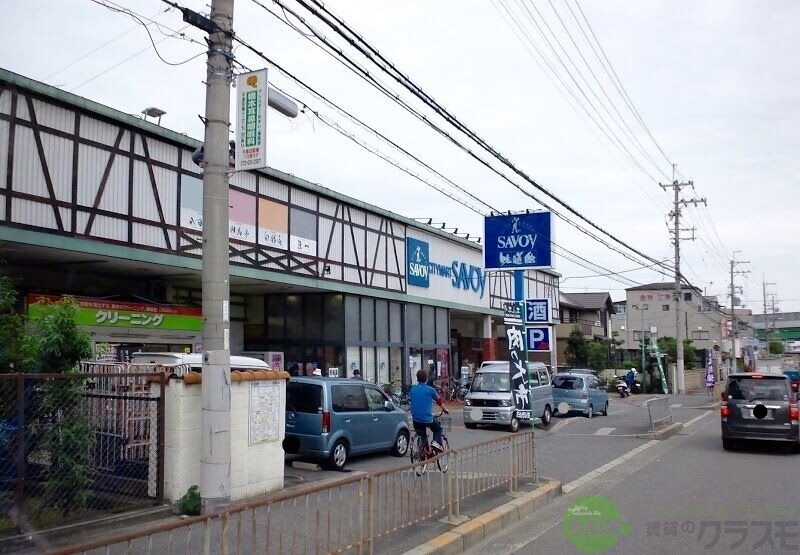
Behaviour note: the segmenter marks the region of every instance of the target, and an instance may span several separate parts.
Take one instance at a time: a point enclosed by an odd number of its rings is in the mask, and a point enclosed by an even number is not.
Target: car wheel
[[[541,421],[544,426],[548,426],[550,424],[552,416],[552,412],[550,406],[546,405],[543,413],[541,419]]]
[[[606,401],[604,410],[602,413],[602,415],[607,416],[608,414],[608,409],[609,405],[608,401]]]
[[[406,455],[408,451],[409,445],[409,432],[405,430],[401,430],[397,435],[393,445],[392,452],[393,456],[402,457]]]
[[[518,419],[514,416],[513,416],[510,423],[509,428],[510,432],[515,433],[519,431],[520,424]]]
[[[593,409],[592,405],[589,405],[587,410],[586,417],[590,419],[593,417]]]
[[[336,470],[343,470],[347,462],[348,456],[348,448],[346,443],[343,439],[339,439],[335,443],[331,450],[328,461],[331,467]]]
[[[723,450],[730,451],[734,449],[734,445],[733,440],[732,440],[728,438],[723,438],[722,441]]]
[[[465,423],[465,428],[470,429],[475,429],[477,428],[477,424],[471,423]]]

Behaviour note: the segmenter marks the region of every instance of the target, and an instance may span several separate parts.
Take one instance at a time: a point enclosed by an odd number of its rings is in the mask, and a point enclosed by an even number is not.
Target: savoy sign
[[[484,221],[484,266],[486,270],[504,270],[545,269],[552,268],[551,240],[552,236],[552,220],[550,212],[534,212],[528,213],[487,216]]]

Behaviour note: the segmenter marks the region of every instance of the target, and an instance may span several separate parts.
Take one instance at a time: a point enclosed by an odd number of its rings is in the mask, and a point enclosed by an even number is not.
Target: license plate
[[[517,410],[516,412],[516,416],[518,420],[531,420],[531,412],[529,411],[525,411]]]

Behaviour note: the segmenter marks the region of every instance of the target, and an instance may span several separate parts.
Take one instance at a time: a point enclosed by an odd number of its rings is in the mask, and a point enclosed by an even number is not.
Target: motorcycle
[[[642,388],[642,384],[638,381],[634,381],[633,386],[629,389],[631,389],[631,393],[637,394],[641,394],[643,390]]]
[[[631,393],[627,383],[622,380],[618,380],[616,384],[616,389],[622,399],[631,395]]]

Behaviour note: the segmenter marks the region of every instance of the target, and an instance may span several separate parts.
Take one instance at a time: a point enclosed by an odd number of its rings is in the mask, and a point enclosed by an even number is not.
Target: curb
[[[659,430],[641,434],[636,434],[637,438],[641,439],[658,440],[662,440],[672,436],[683,430],[684,426],[683,422],[675,422]]]
[[[563,492],[561,481],[549,479],[547,483],[539,486],[533,491],[521,494],[514,499],[488,512],[474,518],[465,523],[460,525],[405,553],[404,555],[451,554],[459,553],[479,543],[493,534],[510,525],[519,521],[550,503]]]

